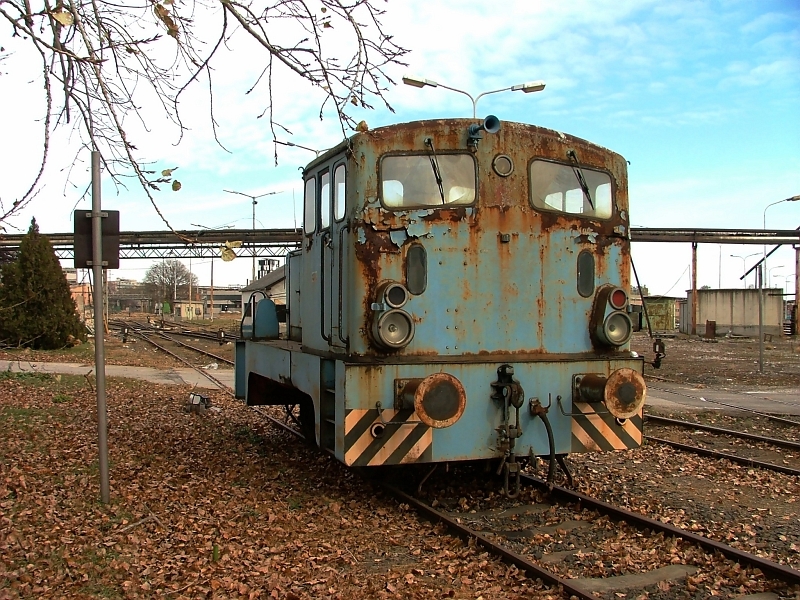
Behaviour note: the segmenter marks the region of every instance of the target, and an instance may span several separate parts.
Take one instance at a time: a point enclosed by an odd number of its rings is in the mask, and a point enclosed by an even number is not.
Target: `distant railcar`
[[[236,395],[250,405],[299,405],[301,423],[308,436],[346,465],[371,466],[495,459],[506,476],[506,493],[516,494],[521,457],[546,456],[556,461],[568,453],[635,448],[642,442],[642,409],[646,395],[642,360],[629,350],[632,327],[629,310],[630,243],[626,162],[620,155],[576,137],[527,124],[503,123],[489,116],[482,122],[465,119],[428,120],[394,125],[358,133],[312,161],[304,170],[304,235],[302,248],[287,255],[287,330],[280,334],[273,302],[264,298],[243,322],[243,338],[236,343]]]

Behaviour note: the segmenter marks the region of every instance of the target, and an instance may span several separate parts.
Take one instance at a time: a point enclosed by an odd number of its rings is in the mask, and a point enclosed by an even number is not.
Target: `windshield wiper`
[[[573,163],[573,171],[575,174],[581,189],[592,210],[595,208],[591,197],[589,188],[587,184],[579,164],[575,151],[571,149],[567,151],[567,155]]]
[[[426,138],[424,141],[425,145],[429,147],[431,151],[429,158],[434,175],[439,191],[442,202],[442,204],[446,204],[441,173],[438,163],[432,138]]]

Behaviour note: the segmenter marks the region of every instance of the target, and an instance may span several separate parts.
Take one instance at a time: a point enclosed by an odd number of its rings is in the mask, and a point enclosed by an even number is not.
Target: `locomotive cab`
[[[285,341],[244,340],[237,347],[237,394],[251,404],[286,404],[284,392],[313,405],[315,440],[346,464],[363,466],[499,458],[512,478],[518,472],[515,455],[559,457],[570,452],[632,448],[641,444],[642,408],[646,395],[641,359],[630,353],[629,285],[630,261],[626,162],[621,156],[581,139],[533,126],[487,118],[482,124],[466,119],[424,121],[395,125],[357,134],[310,163],[304,171],[304,236],[302,247],[287,257],[288,332]]]

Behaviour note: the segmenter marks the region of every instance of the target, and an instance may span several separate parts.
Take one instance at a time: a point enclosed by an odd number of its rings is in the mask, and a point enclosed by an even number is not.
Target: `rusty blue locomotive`
[[[480,460],[496,460],[510,495],[518,488],[521,459],[542,455],[556,461],[568,453],[636,448],[642,443],[642,410],[646,394],[642,359],[630,351],[630,244],[626,161],[620,155],[576,137],[532,125],[500,121],[491,115],[482,121],[466,119],[426,120],[383,127],[358,133],[316,158],[304,170],[303,246],[286,257],[286,331],[279,327],[274,303],[265,296],[243,322],[243,338],[236,343],[235,394],[249,405],[296,405],[305,434],[348,466],[372,466]]]

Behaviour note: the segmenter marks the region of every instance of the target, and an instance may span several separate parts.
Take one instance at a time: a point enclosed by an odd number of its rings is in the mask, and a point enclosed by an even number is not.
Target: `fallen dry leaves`
[[[100,504],[95,397],[83,378],[4,374],[0,384],[0,598],[277,598],[291,600],[320,598],[559,598],[516,570],[445,534],[381,494],[330,458],[314,452],[265,424],[258,414],[220,394],[211,394],[215,409],[200,415],[183,412],[190,389],[126,380],[108,380],[111,504]]]
[[[612,454],[573,455],[571,459],[578,467],[582,491],[588,494],[746,551],[800,569],[800,506],[797,499],[800,494],[800,482],[797,477],[733,464],[727,461],[707,458],[675,450],[665,445],[649,443],[637,450]]]

